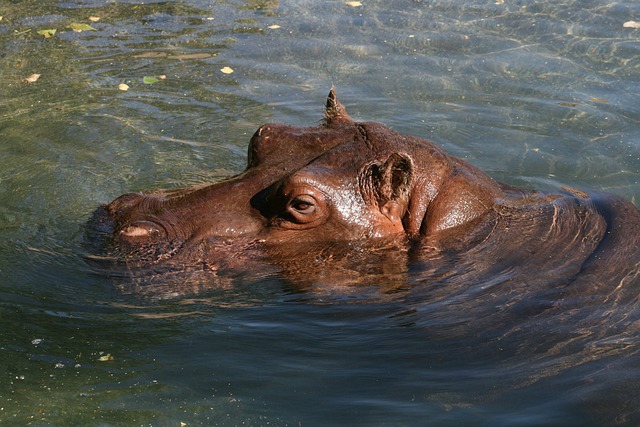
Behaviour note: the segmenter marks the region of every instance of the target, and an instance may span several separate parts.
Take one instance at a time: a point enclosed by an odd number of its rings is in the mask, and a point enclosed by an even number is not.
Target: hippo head
[[[221,182],[185,189],[126,194],[97,210],[92,221],[93,241],[98,233],[105,244],[102,255],[132,267],[201,265],[205,270],[246,269],[247,260],[268,259],[267,264],[278,264],[281,259],[295,260],[296,265],[307,263],[313,248],[326,254],[326,248],[394,245],[401,247],[412,240],[429,241],[433,246],[453,241],[467,229],[481,223],[502,191],[500,185],[472,166],[443,152],[440,148],[424,140],[394,132],[381,124],[354,122],[331,90],[328,98],[323,122],[319,126],[299,127],[271,124],[260,127],[249,142],[248,165],[244,172]],[[370,247],[360,252],[375,253]]]

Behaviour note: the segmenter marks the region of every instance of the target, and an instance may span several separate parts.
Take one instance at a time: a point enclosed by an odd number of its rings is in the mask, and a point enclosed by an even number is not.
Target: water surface
[[[324,99],[332,83],[354,119],[380,121],[401,132],[428,138],[507,183],[551,190],[561,185],[614,192],[637,203],[640,192],[640,30],[622,25],[640,17],[640,4],[630,1],[363,1],[359,7],[342,1],[182,1],[162,2],[22,0],[0,6],[0,159],[0,322],[0,424],[5,425],[381,425],[568,425],[636,424],[640,416],[637,292],[620,292],[616,313],[594,311],[580,325],[557,318],[480,328],[483,323],[429,283],[411,297],[367,298],[369,290],[347,294],[298,292],[277,275],[175,298],[146,298],[119,292],[110,279],[97,273],[83,260],[84,224],[96,206],[128,191],[186,186],[219,179],[243,170],[248,140],[258,126],[268,121],[310,126],[320,121]],[[89,24],[95,31],[73,32],[71,23]],[[57,29],[50,39],[37,31]],[[144,84],[144,76],[159,78],[154,84]],[[35,83],[24,81],[33,74],[41,74]]]

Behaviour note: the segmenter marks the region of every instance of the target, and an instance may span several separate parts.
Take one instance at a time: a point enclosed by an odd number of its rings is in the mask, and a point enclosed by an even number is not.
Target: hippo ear
[[[374,200],[383,214],[394,219],[400,219],[406,210],[408,204],[409,192],[412,179],[412,163],[410,158],[406,154],[394,153],[383,163],[375,163],[371,164],[367,167],[361,180],[362,184],[363,193],[368,195],[364,197]]]
[[[401,199],[406,200],[408,196],[410,183],[412,174],[412,162],[406,154],[393,153],[386,161],[378,173],[378,191],[379,201],[384,202],[391,200],[397,201]]]
[[[337,99],[335,88],[332,87],[328,96],[327,99],[325,111],[325,123],[329,123],[337,121],[352,121],[351,117],[349,116],[344,107]]]

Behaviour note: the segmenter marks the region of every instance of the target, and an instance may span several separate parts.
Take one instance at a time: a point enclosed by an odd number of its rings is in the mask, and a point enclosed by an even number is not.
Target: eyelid
[[[279,223],[287,228],[306,228],[325,220],[327,215],[326,198],[325,194],[320,190],[314,187],[302,185],[303,186],[290,186],[288,191],[283,191],[284,199],[280,218],[285,221]]]
[[[317,200],[311,195],[305,193],[297,196],[292,197],[290,203],[289,201],[289,206],[293,206],[297,204],[303,204],[311,206],[316,206],[317,202]]]
[[[308,202],[316,204],[326,199],[326,195],[323,191],[312,185],[305,185],[306,183],[302,184],[294,185],[287,186],[290,187],[284,193],[287,200],[289,204],[296,200],[308,201]]]
[[[302,194],[292,198],[288,204],[286,209],[288,214],[294,222],[302,223],[312,221],[315,216],[317,216],[318,210],[318,202],[314,197],[308,194]]]

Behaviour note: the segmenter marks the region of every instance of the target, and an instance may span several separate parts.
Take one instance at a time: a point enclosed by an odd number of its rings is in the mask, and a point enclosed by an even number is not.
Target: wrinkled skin
[[[617,269],[624,273],[637,266],[640,252],[640,213],[633,205],[613,195],[591,195],[570,188],[554,194],[523,190],[499,184],[473,166],[446,153],[430,142],[391,131],[381,124],[353,122],[331,90],[322,125],[311,127],[296,127],[274,124],[261,126],[253,136],[248,149],[248,166],[243,173],[218,183],[185,189],[126,194],[95,211],[90,239],[101,244],[103,259],[117,262],[126,269],[189,276],[174,292],[178,294],[206,287],[207,281],[221,285],[225,276],[246,275],[258,270],[282,273],[295,284],[358,282],[365,274],[392,274],[394,278],[406,283],[405,273],[412,267],[447,254],[465,254],[478,277],[509,267],[529,275],[542,269],[558,281],[581,275],[609,276]],[[361,272],[356,264],[369,265]],[[186,283],[198,283],[191,290]]]

